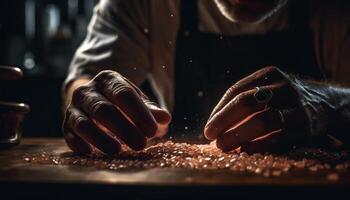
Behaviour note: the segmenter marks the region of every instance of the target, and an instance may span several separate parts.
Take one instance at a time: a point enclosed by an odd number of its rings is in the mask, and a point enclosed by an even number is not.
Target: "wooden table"
[[[303,174],[270,178],[255,176],[223,170],[199,170],[177,169],[147,169],[114,171],[97,169],[92,167],[37,165],[24,162],[23,157],[25,153],[33,153],[42,151],[60,153],[69,151],[62,139],[29,139],[22,139],[21,145],[11,149],[0,151],[0,193],[17,197],[30,196],[58,199],[69,197],[89,197],[105,195],[130,199],[177,199],[185,197],[208,199],[217,199],[221,196],[244,197],[244,198],[265,195],[270,195],[270,198],[281,198],[282,194],[290,198],[296,198],[301,195],[327,197],[338,194],[347,195],[350,199],[350,173],[342,174],[340,180],[335,182],[327,181],[324,174]]]

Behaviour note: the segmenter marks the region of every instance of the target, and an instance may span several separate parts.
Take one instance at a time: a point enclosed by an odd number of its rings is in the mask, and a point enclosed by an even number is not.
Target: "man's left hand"
[[[288,75],[275,67],[266,67],[244,78],[229,88],[223,97],[213,111],[205,127],[204,133],[206,138],[210,140],[216,140],[217,147],[225,151],[233,150],[239,147],[246,151],[251,152],[270,151],[281,148],[290,147],[300,141],[306,140],[309,135],[304,132],[310,129],[309,117],[307,113],[307,108],[309,105],[313,109],[317,102],[308,101],[308,99],[313,99],[313,94],[306,90],[302,81],[293,76]]]

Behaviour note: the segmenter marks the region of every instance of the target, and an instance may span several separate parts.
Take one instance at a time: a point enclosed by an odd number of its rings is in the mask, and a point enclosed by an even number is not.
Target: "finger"
[[[125,143],[131,148],[135,150],[139,150],[143,149],[146,145],[146,139],[143,133],[123,115],[123,113],[119,110],[103,96],[97,92],[94,88],[88,87],[81,87],[75,91],[73,95],[72,101],[75,106],[82,109],[85,112],[92,118],[94,119],[97,124],[103,126]]]
[[[268,91],[271,91],[271,99],[268,103],[262,103],[258,102],[255,96],[257,89],[253,89],[242,93],[238,95],[232,100],[222,109],[213,116],[211,120],[208,121],[205,127],[204,133],[206,138],[210,140],[214,140],[229,129],[235,126],[240,122],[249,116],[264,109],[268,106],[280,107],[287,102],[294,102],[293,99],[294,96],[286,86],[289,85],[282,83],[280,84],[271,85],[263,87]]]
[[[278,113],[275,110],[270,109],[257,113],[245,122],[237,127],[226,132],[223,135],[219,136],[216,142],[218,148],[222,149],[224,151],[229,151],[237,148],[253,140],[278,130],[281,129],[282,125],[281,119]]]
[[[284,79],[285,77],[284,73],[277,68],[272,66],[270,67],[266,67],[257,71],[254,73],[242,79],[235,84],[230,88],[226,92],[223,97],[215,107],[212,112],[209,118],[209,120],[218,112],[229,102],[236,96],[241,93],[245,91],[253,89],[258,86],[262,86],[272,84],[280,81]]]
[[[290,147],[292,143],[291,141],[290,145],[286,145],[284,141],[283,140],[283,133],[285,133],[281,130],[278,130],[278,131],[270,133],[255,140],[248,142],[248,143],[241,146],[241,151],[243,151],[249,154],[257,153],[274,152],[280,152]]]
[[[63,135],[66,142],[69,148],[76,153],[84,155],[88,155],[91,154],[92,151],[89,144],[87,143],[75,133],[74,132],[68,125],[67,127],[67,117],[65,117],[63,125]]]
[[[245,151],[249,154],[258,153],[270,152],[270,153],[274,152],[275,153],[282,153],[290,150],[296,146],[297,146],[305,142],[305,135],[300,135],[300,132],[289,131],[283,130],[280,129],[256,139],[249,142],[248,143],[241,146],[241,151]]]
[[[68,119],[68,124],[73,131],[81,138],[86,142],[92,145],[103,152],[110,155],[113,155],[119,152],[121,148],[121,146],[118,141],[109,136],[105,133],[99,128],[83,113],[77,109],[73,108],[71,108],[67,110],[68,114],[67,113]]]
[[[109,100],[121,110],[147,137],[153,137],[157,130],[157,126],[156,121],[151,113],[144,103],[141,97],[135,89],[118,74],[114,72],[108,71],[103,73],[96,77],[96,85],[99,91],[101,91],[106,97]]]
[[[16,67],[10,67],[4,66],[0,66],[0,80],[16,80],[21,78],[22,76],[23,78],[23,73],[21,69]]]
[[[157,104],[147,101],[149,102],[145,102],[145,103],[155,118],[157,122],[157,131],[154,137],[162,137],[167,133],[168,129],[170,123],[172,118],[170,113],[164,108],[160,108]]]
[[[263,104],[258,104],[254,97],[255,90],[249,90],[251,91],[244,92],[239,95],[230,102],[219,112],[215,114],[210,121],[206,124],[204,132],[205,137],[210,140],[214,140],[215,139],[222,134],[227,130],[231,128],[250,115],[256,112],[263,110],[266,106]]]
[[[156,103],[148,101],[145,102],[146,105],[153,115],[157,123],[162,124],[168,124],[170,123],[172,118],[170,113],[169,112],[169,111],[164,108],[160,108]]]

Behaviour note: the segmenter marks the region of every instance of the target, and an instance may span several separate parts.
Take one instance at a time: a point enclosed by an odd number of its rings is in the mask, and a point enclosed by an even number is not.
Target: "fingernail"
[[[205,128],[204,133],[205,137],[209,140],[215,140],[214,136],[213,138],[215,128],[211,125],[209,124],[207,124]]]
[[[150,101],[146,102],[146,104],[147,104],[151,107],[159,110],[163,110],[158,104]]]

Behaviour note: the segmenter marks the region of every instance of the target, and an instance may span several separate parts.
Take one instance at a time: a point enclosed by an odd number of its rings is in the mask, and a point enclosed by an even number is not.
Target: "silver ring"
[[[267,87],[256,87],[256,92],[254,94],[255,100],[256,98],[257,103],[262,104],[267,104],[272,99],[273,95],[273,94],[272,90]]]

